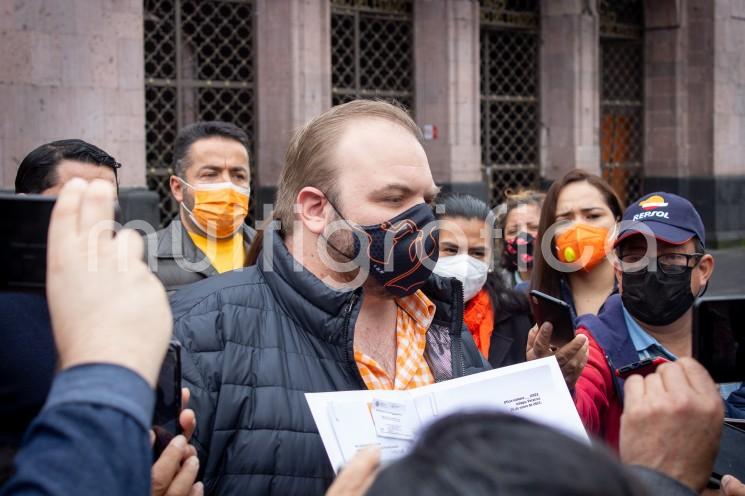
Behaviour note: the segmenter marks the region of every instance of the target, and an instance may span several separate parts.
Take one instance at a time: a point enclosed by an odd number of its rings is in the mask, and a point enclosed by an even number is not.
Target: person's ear
[[[697,275],[700,288],[704,288],[712,276],[715,264],[713,256],[709,254],[705,254],[701,259],[697,265],[698,271]]]
[[[619,294],[622,294],[622,279],[623,273],[620,267],[618,261],[614,266],[614,273],[618,290]]]
[[[181,203],[183,200],[183,184],[181,180],[176,175],[171,175],[169,181],[170,189],[173,197],[176,202]]]
[[[327,224],[327,205],[330,205],[325,196],[319,189],[312,187],[304,187],[297,195],[295,208],[299,219],[308,230],[317,235],[321,235]]]

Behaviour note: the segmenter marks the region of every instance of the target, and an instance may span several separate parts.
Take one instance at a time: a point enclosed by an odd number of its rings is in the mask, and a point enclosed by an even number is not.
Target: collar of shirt
[[[625,323],[633,344],[639,356],[639,360],[659,356],[675,361],[677,357],[663,346],[652,336],[641,328],[624,306],[623,312]]]
[[[435,305],[427,297],[420,289],[411,295],[406,297],[396,299],[397,305],[411,317],[418,325],[420,332],[423,330],[426,334],[434,317],[436,309]]]
[[[433,383],[434,379],[424,356],[426,345],[426,334],[435,315],[436,307],[420,290],[410,296],[396,299],[397,308],[396,331],[396,355],[394,377],[390,377],[386,371],[371,357],[356,349],[353,354],[361,375],[368,389],[409,389]]]
[[[523,281],[519,273],[520,272],[516,270],[514,273],[514,280],[516,284],[519,284],[523,282]]]

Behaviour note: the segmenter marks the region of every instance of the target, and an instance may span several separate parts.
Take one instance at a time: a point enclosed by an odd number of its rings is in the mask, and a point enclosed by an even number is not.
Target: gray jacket
[[[154,233],[150,233],[144,237],[145,245],[145,258],[151,271],[158,277],[169,295],[185,286],[218,274],[208,258],[193,242],[187,231],[178,218],[177,218],[164,228]],[[244,224],[243,229],[244,242],[247,251],[256,234],[255,230]]]

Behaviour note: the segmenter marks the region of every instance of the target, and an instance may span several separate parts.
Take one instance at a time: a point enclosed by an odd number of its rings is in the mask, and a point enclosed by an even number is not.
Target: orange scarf
[[[491,335],[493,331],[494,323],[494,319],[493,310],[487,289],[482,287],[481,291],[466,304],[464,315],[464,320],[474,339],[476,345],[484,357],[488,359]]]

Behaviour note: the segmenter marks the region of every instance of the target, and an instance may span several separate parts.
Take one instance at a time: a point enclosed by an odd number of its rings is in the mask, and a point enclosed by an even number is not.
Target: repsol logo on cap
[[[668,211],[656,210],[658,208],[668,207],[668,204],[661,195],[654,195],[642,201],[638,204],[644,211],[633,216],[633,221],[638,221],[650,218],[660,218],[669,219],[669,215]]]

